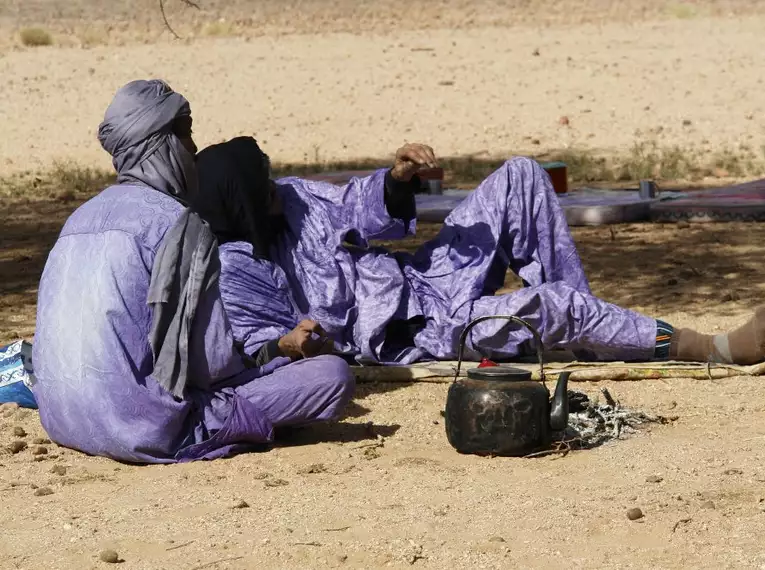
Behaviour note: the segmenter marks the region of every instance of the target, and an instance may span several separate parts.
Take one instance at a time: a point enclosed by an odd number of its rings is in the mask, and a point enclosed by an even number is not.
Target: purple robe
[[[353,393],[353,380],[346,362],[337,357],[322,357],[290,364],[288,359],[277,359],[261,369],[248,368],[234,346],[234,339],[217,286],[203,292],[192,326],[188,385],[184,399],[175,398],[152,379],[153,360],[148,337],[153,315],[147,297],[154,257],[164,235],[180,215],[184,207],[170,196],[142,186],[120,185],[109,188],[77,209],[66,223],[48,259],[40,284],[33,358],[35,382],[32,388],[40,409],[42,423],[52,440],[65,446],[124,461],[166,463],[219,457],[272,441],[274,428],[336,418]]]
[[[593,297],[562,210],[546,172],[533,160],[515,157],[493,173],[448,216],[440,233],[412,255],[365,247],[371,238],[394,239],[413,233],[415,227],[389,217],[384,205],[384,171],[351,182],[345,187],[288,177],[278,182],[288,227],[280,236],[272,252],[273,262],[252,259],[249,243],[229,243],[221,247],[221,293],[236,337],[252,352],[267,341],[287,332],[301,318],[314,318],[332,334],[339,350],[356,355],[358,359],[389,363],[408,363],[428,359],[455,359],[458,336],[471,319],[484,315],[509,314],[528,320],[540,333],[547,349],[561,348],[592,353],[599,359],[651,360],[655,348],[656,320]],[[476,359],[483,355],[506,360],[533,349],[531,333],[505,321],[489,321],[474,328],[468,343],[468,357]],[[386,349],[385,329],[392,320],[405,320],[423,316],[426,326],[417,333],[411,346],[392,352]],[[521,277],[527,287],[513,293],[494,295],[503,283],[508,267]],[[343,240],[363,248],[345,247]]]

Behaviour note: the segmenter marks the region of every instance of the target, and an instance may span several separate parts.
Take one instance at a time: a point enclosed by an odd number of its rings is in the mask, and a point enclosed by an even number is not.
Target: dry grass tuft
[[[53,44],[53,38],[51,34],[42,28],[26,28],[21,30],[19,34],[21,42],[24,46],[31,47],[49,46]]]

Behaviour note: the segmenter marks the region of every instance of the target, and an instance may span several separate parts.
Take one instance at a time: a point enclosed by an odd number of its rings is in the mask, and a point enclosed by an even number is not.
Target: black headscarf
[[[260,148],[254,138],[242,136],[226,142],[210,146],[198,153],[196,163],[199,180],[198,190],[192,197],[192,206],[209,225],[221,244],[232,241],[246,241],[253,245],[253,256],[269,258],[269,248],[273,241],[276,229],[269,215],[269,209],[271,205],[273,184],[270,180],[270,159]]]

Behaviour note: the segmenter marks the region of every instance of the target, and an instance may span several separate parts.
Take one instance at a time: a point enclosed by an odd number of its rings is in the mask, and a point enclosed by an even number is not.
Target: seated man
[[[291,364],[284,357],[260,368],[238,352],[222,303],[218,283],[220,265],[216,240],[208,226],[185,206],[197,185],[189,103],[161,81],[133,81],[118,91],[99,129],[99,142],[112,155],[119,182],[79,207],[67,221],[48,258],[40,284],[33,361],[34,371],[33,390],[45,430],[57,444],[129,462],[167,463],[217,457],[273,440],[274,428],[336,418],[352,395],[353,380],[346,362],[332,355]],[[294,333],[296,347],[305,343]]]
[[[633,360],[672,359],[748,363],[764,359],[765,314],[760,313],[741,329],[715,338],[686,329],[674,331],[668,324],[593,297],[562,210],[545,171],[536,162],[521,157],[510,160],[488,178],[448,216],[440,233],[412,255],[367,247],[370,239],[393,239],[412,234],[415,223],[414,191],[418,186],[417,169],[437,164],[432,150],[425,145],[409,144],[398,150],[394,166],[365,178],[355,178],[346,187],[295,178],[270,181],[270,161],[252,138],[242,137],[206,149],[199,154],[200,187],[193,204],[221,241],[221,293],[236,339],[263,363],[276,355],[309,356],[315,352],[297,353],[282,336],[304,318],[305,330],[326,331],[338,351],[362,360],[386,363],[409,363],[426,359],[455,359],[458,337],[470,319],[488,315],[517,315],[538,329],[546,349],[562,348],[600,359]],[[508,359],[529,351],[531,333],[505,321],[486,321],[472,330],[467,357]],[[524,280],[525,289],[497,296],[508,267]]]

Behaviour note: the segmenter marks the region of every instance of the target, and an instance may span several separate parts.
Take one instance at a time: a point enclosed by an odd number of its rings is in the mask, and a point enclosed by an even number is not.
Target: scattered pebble
[[[32,454],[35,455],[46,455],[48,454],[48,450],[46,447],[42,446],[38,446],[32,450]]]
[[[243,500],[239,500],[233,504],[231,508],[234,509],[240,509],[249,508],[249,504],[245,501]]]
[[[675,286],[678,284],[678,280],[675,278],[671,278],[667,280],[667,285],[670,286]]]
[[[37,437],[32,440],[32,443],[38,445],[44,445],[51,444],[51,440],[47,438]]]
[[[676,223],[676,227],[679,229],[685,229],[690,228],[690,222],[686,220],[681,220]]]
[[[438,85],[441,86],[452,86],[456,83],[455,82],[450,80],[447,80],[443,81],[439,81]]]
[[[540,139],[534,138],[532,139],[531,140],[531,144],[537,146],[541,144],[541,143]]]
[[[315,474],[324,473],[328,471],[325,465],[321,463],[317,463],[315,464],[311,464],[307,466],[302,467],[297,470],[297,473],[302,475],[309,474]]]
[[[106,563],[115,564],[121,561],[119,556],[117,552],[111,549],[107,549],[99,552],[99,559]]]
[[[51,468],[50,473],[62,476],[66,474],[67,470],[66,466],[60,465],[55,465]]]
[[[739,475],[743,474],[743,470],[742,470],[738,468],[731,468],[724,471],[725,476],[726,475]]]
[[[740,300],[740,297],[737,292],[733,291],[725,293],[721,298],[721,302],[729,302],[736,301]]]
[[[535,56],[540,56],[541,53],[539,49],[537,48],[533,50],[532,55]]]
[[[570,124],[570,119],[566,116],[561,116],[558,121],[561,126],[569,126]]]
[[[50,456],[46,455],[37,455],[33,457],[33,461],[36,462],[41,462],[50,459]]]
[[[627,511],[627,518],[632,521],[634,521],[640,519],[644,517],[644,515],[641,509],[639,508],[632,508]]]
[[[341,564],[346,562],[348,558],[348,556],[344,554],[343,554],[336,556],[336,558],[339,564],[340,562]]]
[[[710,500],[709,500],[702,502],[700,506],[703,509],[709,509],[713,510],[716,508],[714,502]]]
[[[379,458],[381,455],[378,450],[374,447],[369,447],[364,449],[363,453],[363,457],[368,460],[373,460]]]
[[[277,478],[273,478],[275,479],[268,479],[264,480],[264,483],[265,487],[276,487],[285,486],[289,484],[289,482],[283,479]]]
[[[18,437],[22,438],[27,436],[27,434],[23,427],[17,426],[13,428],[13,436]]]
[[[25,441],[18,440],[13,442],[8,446],[8,450],[13,454],[17,454],[26,449],[28,445]]]
[[[503,538],[504,537],[499,536],[493,536],[488,539],[489,542],[498,543],[503,543],[507,541]]]
[[[34,496],[46,496],[51,495],[53,494],[53,490],[48,487],[39,487],[41,488],[37,488],[34,492]]]
[[[646,482],[651,483],[659,483],[663,481],[663,477],[662,477],[658,475],[651,475],[647,477],[646,478]]]
[[[259,480],[263,480],[267,479],[271,477],[271,474],[266,472],[262,472],[255,474],[252,479]]]
[[[682,121],[682,125],[686,127],[690,126],[692,125],[692,121],[689,119],[685,119]]]

